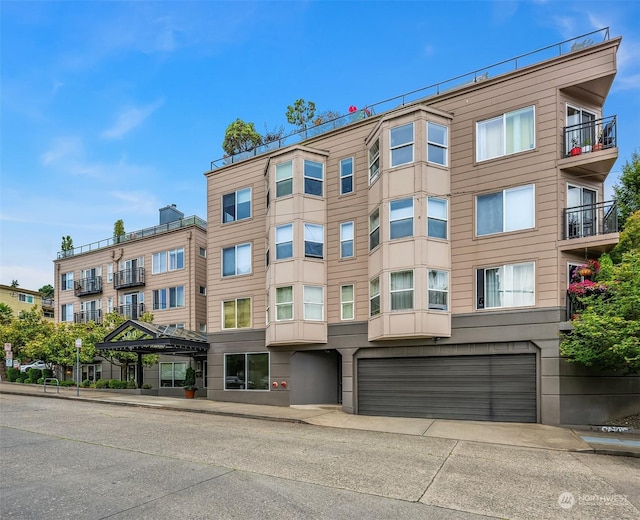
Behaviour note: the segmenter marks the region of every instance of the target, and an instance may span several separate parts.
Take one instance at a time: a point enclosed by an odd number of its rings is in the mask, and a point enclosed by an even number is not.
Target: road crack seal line
[[[457,447],[460,441],[456,440],[455,443],[434,474],[431,480],[430,480],[421,496],[418,498],[417,502],[421,502],[425,495],[428,490],[435,480],[442,469],[453,453],[453,452]]]

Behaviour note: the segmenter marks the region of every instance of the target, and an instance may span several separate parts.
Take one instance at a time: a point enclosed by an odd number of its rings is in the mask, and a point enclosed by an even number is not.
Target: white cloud
[[[110,127],[102,132],[101,136],[106,139],[119,139],[141,124],[165,102],[161,99],[151,104],[140,107],[128,107],[118,114],[115,123]]]
[[[42,155],[42,163],[46,166],[51,165],[72,157],[76,157],[82,153],[82,144],[79,139],[72,137],[65,137],[61,138],[56,138],[53,142],[51,148]]]

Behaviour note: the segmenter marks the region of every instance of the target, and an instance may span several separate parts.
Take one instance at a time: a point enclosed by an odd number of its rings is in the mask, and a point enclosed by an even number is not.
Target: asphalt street
[[[362,518],[373,519],[472,518],[595,518],[640,519],[640,459],[417,436],[134,407],[115,406],[101,403],[0,394],[0,517],[4,519],[65,518],[163,519]]]

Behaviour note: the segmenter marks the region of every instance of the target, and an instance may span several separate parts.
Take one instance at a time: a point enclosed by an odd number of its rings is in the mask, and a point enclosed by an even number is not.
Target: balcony
[[[115,308],[114,311],[127,319],[138,319],[144,312],[144,304],[140,303],[141,304],[129,304],[121,305]]]
[[[579,301],[576,295],[572,294],[567,291],[566,296],[566,321],[573,321],[574,317],[585,309],[585,304]]]
[[[98,324],[102,323],[102,311],[99,309],[95,310],[83,311],[74,313],[74,323],[80,323],[85,324],[91,321]]]
[[[97,276],[82,279],[74,282],[74,292],[75,296],[82,296],[102,293],[102,276]]]
[[[133,287],[141,286],[145,286],[145,271],[143,267],[122,270],[121,271],[114,273],[114,278],[113,283],[116,290]]]
[[[618,224],[618,210],[616,201],[609,201],[563,209],[563,229],[562,238],[565,242],[560,244],[560,250],[569,252],[580,253],[587,248],[591,251],[606,252],[611,250],[619,241]]]
[[[614,164],[618,156],[617,139],[617,116],[610,116],[605,118],[565,127],[563,133],[563,146],[562,158],[558,161],[558,166],[569,173],[594,179],[600,182],[604,181]]]

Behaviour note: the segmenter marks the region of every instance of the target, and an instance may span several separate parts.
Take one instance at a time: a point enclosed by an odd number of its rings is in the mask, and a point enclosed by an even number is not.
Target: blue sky
[[[206,183],[203,175],[213,160],[222,156],[221,144],[227,124],[238,118],[254,122],[258,131],[282,125],[292,131],[285,118],[286,107],[298,98],[315,101],[319,111],[347,112],[350,105],[364,106],[422,87],[609,25],[612,37],[624,37],[618,56],[618,74],[603,115],[619,115],[619,159],[608,182],[609,188],[640,140],[640,3],[632,1],[436,2],[213,2],[1,1],[0,283],[7,284],[17,278],[21,287],[35,289],[54,281],[53,263],[64,235],[72,236],[75,247],[111,237],[115,220],[123,219],[127,232],[158,224],[158,208],[174,203],[186,214],[206,218]]]

